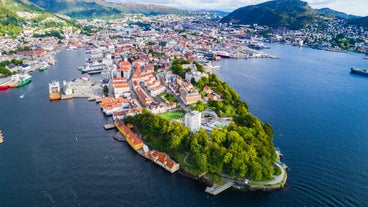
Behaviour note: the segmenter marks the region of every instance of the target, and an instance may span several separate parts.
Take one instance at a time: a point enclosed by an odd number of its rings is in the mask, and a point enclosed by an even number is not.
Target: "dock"
[[[229,181],[224,184],[217,187],[207,187],[205,190],[205,192],[213,195],[216,195],[224,191],[233,186],[234,186],[234,182]]]
[[[113,124],[108,124],[104,125],[104,129],[107,130],[114,129],[115,127],[116,126],[112,123]]]
[[[117,131],[113,137],[114,139],[120,142],[126,142],[126,140],[124,136],[118,131],[118,133]]]

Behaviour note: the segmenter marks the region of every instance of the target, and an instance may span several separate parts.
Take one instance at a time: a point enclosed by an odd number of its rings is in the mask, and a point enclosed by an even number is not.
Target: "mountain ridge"
[[[360,16],[353,15],[344,13],[344,12],[337,11],[329,8],[322,8],[320,9],[316,9],[320,14],[329,16],[330,15],[337,18],[347,19],[347,20],[360,18]]]
[[[287,27],[291,29],[298,29],[303,28],[306,24],[310,23],[315,19],[316,11],[310,7],[308,3],[300,0],[274,0],[259,4],[242,7],[234,11],[225,17],[219,22],[224,23],[247,24],[256,24],[265,25],[276,28],[277,27],[283,26]]]
[[[32,2],[43,8],[48,11],[65,15],[75,18],[99,18],[119,16],[126,13],[141,14],[149,15],[166,14],[186,14],[187,12],[183,10],[177,9],[172,7],[150,4],[119,3],[115,2],[110,2],[102,0],[56,0],[52,1],[46,0],[29,0]]]

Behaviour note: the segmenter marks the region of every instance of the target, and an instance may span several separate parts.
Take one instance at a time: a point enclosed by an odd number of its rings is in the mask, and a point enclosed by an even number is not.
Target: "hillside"
[[[333,10],[329,8],[324,8],[320,9],[316,9],[318,10],[316,11],[322,15],[325,15],[337,18],[346,19],[355,19],[359,18],[359,16],[351,15],[349,15],[345,13]]]
[[[355,19],[349,21],[348,23],[351,24],[358,26],[364,27],[364,28],[368,29],[368,16],[364,17],[363,17]]]
[[[149,15],[166,14],[182,14],[186,12],[175,8],[163,6],[148,4],[117,3],[109,2],[101,0],[56,0],[52,1],[46,0],[29,0],[32,2],[43,8],[48,11],[65,15],[75,18],[92,18],[109,17],[118,16],[125,13],[136,13]]]
[[[14,36],[21,33],[23,29],[28,30],[32,30],[36,33],[43,34],[45,30],[51,30],[55,31],[62,32],[63,27],[67,26],[71,26],[76,27],[74,20],[63,18],[47,12],[43,9],[27,0],[0,0],[0,36],[7,35]]]
[[[100,17],[104,15],[118,15],[122,12],[116,9],[103,4],[104,3],[100,1],[80,0],[55,0],[51,1],[47,0],[29,0],[32,2],[43,8],[48,11],[65,15],[75,18],[87,18]]]
[[[22,28],[20,25],[23,21],[23,19],[21,18],[14,12],[0,4],[0,36],[7,35],[13,36],[22,32]]]
[[[310,7],[308,3],[300,0],[275,0],[255,5],[253,5],[240,8],[234,11],[225,17],[219,22],[224,23],[247,24],[253,24],[266,25],[275,28],[282,26],[287,27],[291,29],[299,29],[303,27],[307,24],[312,22],[316,17],[317,12]]]

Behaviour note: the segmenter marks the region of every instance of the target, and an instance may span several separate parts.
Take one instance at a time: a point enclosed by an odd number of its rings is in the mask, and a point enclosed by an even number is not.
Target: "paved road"
[[[274,164],[277,165],[280,169],[281,170],[281,174],[278,176],[273,176],[273,179],[269,181],[252,181],[252,183],[260,185],[272,185],[281,183],[286,173],[285,169],[280,165],[277,163]]]

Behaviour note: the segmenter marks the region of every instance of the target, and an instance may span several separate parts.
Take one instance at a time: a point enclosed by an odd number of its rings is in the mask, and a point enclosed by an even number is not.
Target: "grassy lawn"
[[[170,120],[176,119],[183,118],[185,114],[183,112],[179,111],[174,111],[176,112],[169,112],[162,114],[158,115],[164,118],[166,118]]]

